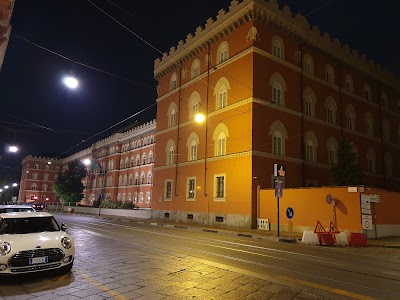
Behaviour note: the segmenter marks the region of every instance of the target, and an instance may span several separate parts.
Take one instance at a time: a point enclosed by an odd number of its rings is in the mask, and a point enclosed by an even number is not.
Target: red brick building
[[[400,79],[338,40],[330,37],[328,33],[321,33],[316,26],[311,27],[305,17],[299,14],[293,15],[288,7],[280,8],[276,0],[233,0],[228,11],[220,10],[215,18],[208,19],[204,27],[200,26],[154,63],[154,75],[158,82],[157,117],[157,145],[156,152],[153,212],[155,217],[212,224],[221,224],[245,227],[255,226],[258,217],[257,186],[270,189],[274,183],[273,168],[274,163],[286,165],[285,187],[325,186],[333,183],[331,168],[337,160],[338,145],[344,136],[358,155],[357,162],[366,173],[363,184],[393,190],[400,189]],[[193,118],[198,113],[205,115],[205,122],[198,124]]]
[[[116,133],[95,143],[90,147],[63,159],[28,156],[22,161],[22,170],[19,201],[59,201],[51,190],[58,172],[65,169],[69,163],[76,160],[82,162],[89,159],[90,163],[87,167],[87,176],[83,182],[86,188],[81,204],[92,205],[98,203],[99,198],[116,201],[133,202],[137,207],[147,208],[151,207],[155,138],[154,139],[156,124],[154,120],[122,132]]]

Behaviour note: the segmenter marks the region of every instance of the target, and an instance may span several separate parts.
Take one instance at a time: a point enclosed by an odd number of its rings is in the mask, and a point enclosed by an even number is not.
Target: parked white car
[[[66,226],[63,224],[60,226],[54,217],[50,214],[46,212],[15,212],[0,214],[0,274],[14,274],[29,273],[48,270],[59,270],[63,273],[69,272],[73,266],[75,251],[74,240],[65,232]]]
[[[19,212],[35,212],[35,209],[30,205],[0,205],[0,213]]]

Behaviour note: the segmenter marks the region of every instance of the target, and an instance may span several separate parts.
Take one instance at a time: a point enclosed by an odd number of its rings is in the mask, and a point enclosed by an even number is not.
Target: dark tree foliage
[[[11,203],[13,187],[8,184],[12,181],[8,178],[2,178],[0,181],[0,187],[2,190],[2,192],[0,192],[0,204],[4,204]],[[7,189],[4,188],[5,185],[9,185],[9,188]]]
[[[58,177],[55,181],[53,187],[53,192],[60,197],[60,201],[66,204],[70,202],[79,202],[82,200],[84,187],[82,183],[82,179],[86,176],[86,169],[79,161],[75,161],[68,164],[68,169],[61,173],[59,173]]]
[[[352,146],[348,143],[346,139],[342,139],[341,143],[339,144],[338,151],[338,159],[337,163],[332,168],[333,175],[334,177],[335,185],[342,186],[357,185],[361,184],[361,181],[364,175],[362,171],[357,163],[357,154],[353,152]]]

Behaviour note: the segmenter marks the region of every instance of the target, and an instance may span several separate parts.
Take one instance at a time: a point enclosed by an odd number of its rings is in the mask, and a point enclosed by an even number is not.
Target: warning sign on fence
[[[326,233],[326,231],[322,225],[318,220],[314,230],[314,233]]]

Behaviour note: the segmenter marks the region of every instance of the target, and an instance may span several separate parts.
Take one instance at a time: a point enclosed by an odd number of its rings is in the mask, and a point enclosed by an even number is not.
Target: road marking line
[[[94,286],[98,287],[101,291],[105,292],[109,295],[115,299],[120,300],[128,300],[128,298],[111,289],[107,286],[100,283],[94,280],[89,276],[85,274],[79,270],[74,270],[74,273],[78,273],[78,275],[84,279],[89,282]]]

